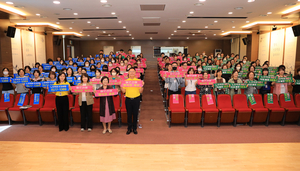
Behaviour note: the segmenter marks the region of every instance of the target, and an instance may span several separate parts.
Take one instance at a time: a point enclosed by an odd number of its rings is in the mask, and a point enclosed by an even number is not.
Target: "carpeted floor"
[[[253,125],[253,127],[242,125],[235,127],[231,125],[223,125],[219,128],[215,125],[205,125],[203,129],[198,125],[190,125],[186,128],[182,125],[174,125],[169,129],[164,112],[163,102],[159,87],[155,61],[148,61],[148,68],[145,79],[145,87],[143,95],[143,100],[141,107],[140,123],[143,127],[138,130],[138,135],[131,134],[126,136],[126,125],[124,125],[120,128],[116,125],[112,126],[113,133],[102,135],[102,126],[99,124],[94,125],[94,128],[92,132],[80,132],[80,125],[76,124],[67,132],[59,132],[57,127],[50,123],[40,126],[35,123],[29,123],[26,127],[21,123],[15,123],[9,128],[0,133],[0,141],[25,141],[48,142],[63,142],[86,143],[102,143],[125,144],[208,144],[231,143],[271,143],[294,142],[300,142],[300,127],[296,125],[287,125],[283,127],[278,124],[274,124],[267,127],[263,125]],[[1,123],[0,126],[7,126],[7,123]]]

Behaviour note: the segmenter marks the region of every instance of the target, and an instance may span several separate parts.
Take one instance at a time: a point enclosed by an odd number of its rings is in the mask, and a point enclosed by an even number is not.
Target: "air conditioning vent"
[[[165,9],[165,5],[160,5],[156,4],[158,5],[153,4],[149,5],[151,4],[147,5],[140,5],[141,12],[142,11],[164,11]]]

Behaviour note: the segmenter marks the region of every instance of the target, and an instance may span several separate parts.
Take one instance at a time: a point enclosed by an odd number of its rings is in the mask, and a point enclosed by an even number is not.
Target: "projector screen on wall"
[[[180,52],[184,53],[184,47],[161,47],[161,53],[165,53],[165,55],[170,56],[170,54],[175,54],[173,53],[178,54]]]

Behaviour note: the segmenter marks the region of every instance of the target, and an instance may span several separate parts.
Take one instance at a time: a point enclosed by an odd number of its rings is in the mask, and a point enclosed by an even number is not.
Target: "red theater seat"
[[[249,106],[253,111],[251,118],[250,125],[251,127],[252,125],[252,123],[255,122],[259,123],[266,122],[269,110],[268,109],[264,107],[262,99],[262,96],[259,94],[253,94],[254,98],[256,102],[256,104],[252,105],[251,104],[249,101]]]
[[[177,94],[179,103],[174,103],[173,98],[173,97],[177,95],[171,95],[169,99],[169,128],[171,125],[171,123],[185,123],[186,115],[185,109],[184,106],[184,99],[182,95],[181,94]]]
[[[42,94],[40,94],[39,99],[39,104],[34,104],[34,95],[36,94],[31,94],[30,99],[29,105],[33,107],[31,107],[23,110],[25,118],[24,121],[25,126],[27,123],[27,121],[34,122],[39,122],[41,126],[41,120],[39,114],[39,110],[43,107],[44,99],[44,98]]]
[[[24,122],[22,111],[21,110],[19,105],[18,107],[18,103],[20,98],[20,94],[18,94],[17,93],[15,102],[14,106],[8,109],[8,112],[12,121],[22,121]],[[23,106],[28,105],[29,99],[28,101],[29,97],[28,99],[28,93],[25,97],[25,99],[23,105]]]
[[[283,117],[285,112],[285,109],[280,107],[279,103],[278,102],[278,98],[276,94],[273,94],[273,103],[268,103],[268,97],[266,93],[264,96],[264,101],[265,107],[269,110],[269,114],[267,120],[266,126],[268,126],[269,122],[279,122],[283,121]]]
[[[14,95],[12,94],[9,95],[10,101],[8,102],[4,102],[4,95],[3,93],[1,98],[0,105],[0,121],[8,121],[9,124],[11,124],[11,123],[10,117],[8,113],[8,108],[13,107],[14,101]]]
[[[235,110],[232,106],[232,103],[231,96],[227,94],[221,94],[217,96],[218,104],[218,108],[220,111],[220,116],[218,124],[220,127],[220,122],[223,123],[233,123],[235,114]]]
[[[300,115],[300,108],[297,108],[294,103],[294,100],[292,95],[290,95],[290,99],[292,100],[288,101],[285,101],[284,94],[280,94],[279,98],[280,102],[280,106],[286,110],[286,113],[284,119],[283,126],[285,122],[297,122],[299,126],[300,122],[300,119],[299,121]]]
[[[202,110],[200,104],[200,100],[199,95],[194,95],[195,99],[195,102],[190,102],[189,97],[189,95],[188,94],[185,98],[186,107],[187,117],[187,123],[201,123],[202,114]]]
[[[92,112],[93,122],[96,123],[100,123],[100,98],[98,97],[96,98],[94,98],[94,102]]]
[[[217,123],[218,121],[219,113],[219,109],[217,109],[216,104],[215,96],[213,94],[212,96],[213,100],[213,104],[208,105],[207,100],[207,95],[202,95],[202,108],[203,112],[202,119],[202,128],[204,125],[204,123]]]
[[[234,121],[234,126],[236,126],[236,123],[246,123],[250,121],[250,119],[252,111],[248,106],[247,101],[247,96],[244,94],[235,94],[233,97],[233,106],[236,110],[236,115]]]
[[[55,99],[56,101],[56,95],[52,94],[46,94],[45,98],[45,102],[43,108],[40,109],[40,115],[42,122],[55,122],[55,126],[56,124],[56,118],[55,113],[56,103]]]

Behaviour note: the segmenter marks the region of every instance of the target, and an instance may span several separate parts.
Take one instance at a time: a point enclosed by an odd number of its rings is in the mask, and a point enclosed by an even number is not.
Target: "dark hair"
[[[300,68],[298,68],[297,70],[297,74],[300,70]]]
[[[249,79],[250,72],[251,73],[253,73],[255,77],[255,73],[253,71],[249,71],[247,74],[247,79]]]
[[[111,76],[112,74],[113,69],[118,75],[118,71],[114,68],[113,67],[110,71]]]
[[[37,72],[39,75],[40,77],[40,73],[41,74],[39,70],[34,70],[33,75]]]
[[[240,64],[240,68],[241,66],[241,64],[237,63],[234,68],[234,69],[238,70],[236,69],[238,64],[239,66]],[[239,69],[241,70],[242,68]]]
[[[74,72],[72,68],[67,68],[66,72],[67,71],[70,69],[71,69],[72,73],[71,72],[71,76],[72,78],[74,76]],[[67,75],[68,77],[68,74]]]
[[[62,72],[68,70],[66,68],[62,68],[61,71]]]
[[[57,67],[55,66],[51,66],[50,70],[52,70],[52,68],[55,68],[57,72]]]
[[[268,71],[269,72],[268,68],[263,68],[262,73],[264,71]],[[263,76],[263,73],[262,74]]]
[[[238,74],[238,72],[235,68],[232,72],[232,77],[236,71]]]
[[[130,71],[132,68],[135,72],[136,71],[135,67],[131,67],[128,71]]]
[[[282,70],[285,71],[286,67],[284,65],[280,65],[278,68],[278,71]]]
[[[2,72],[6,69],[7,69],[8,72],[10,70],[8,68],[3,68],[2,71]]]
[[[98,70],[100,73],[101,76],[101,70],[100,69],[96,69],[95,74]]]
[[[56,78],[56,76],[57,76],[55,72],[51,71],[50,70],[48,77],[49,79],[50,77],[50,75],[54,75],[55,77],[54,78]]]
[[[19,76],[20,71],[23,71],[25,75],[25,70],[23,69],[19,69],[17,73],[18,73]]]
[[[67,80],[67,77],[66,77],[65,73],[61,72],[60,72],[57,77],[57,81],[56,84],[59,84],[60,82],[59,76],[60,77],[62,75],[64,75],[65,77],[64,81],[66,84]],[[49,75],[50,75],[50,74],[49,73]]]
[[[255,67],[251,65],[250,65],[248,69],[249,72],[250,70],[250,68],[253,67],[255,71]]]
[[[103,80],[106,79],[108,80],[108,84],[109,82],[109,78],[107,76],[103,76],[101,79],[101,83],[103,83]]]
[[[90,79],[87,73],[82,73],[81,78],[81,83],[83,83],[83,79],[82,81],[83,76],[88,78],[88,79],[87,83],[88,81],[89,83]]]
[[[49,62],[53,62],[53,60],[51,59],[47,59],[47,63],[49,64]]]
[[[35,66],[38,65],[40,66],[40,64],[41,63],[37,62],[36,61]]]
[[[24,69],[25,70],[28,68],[31,72],[31,67],[29,66],[25,66]]]
[[[171,65],[175,64],[178,65],[176,62],[173,62]]]
[[[216,72],[216,73],[221,72],[222,72],[222,69],[218,69]]]
[[[91,65],[90,68],[91,71],[96,69],[96,66],[95,65]]]
[[[192,69],[195,74],[195,69],[192,67],[190,67],[187,72],[188,75],[190,71],[191,71]]]

